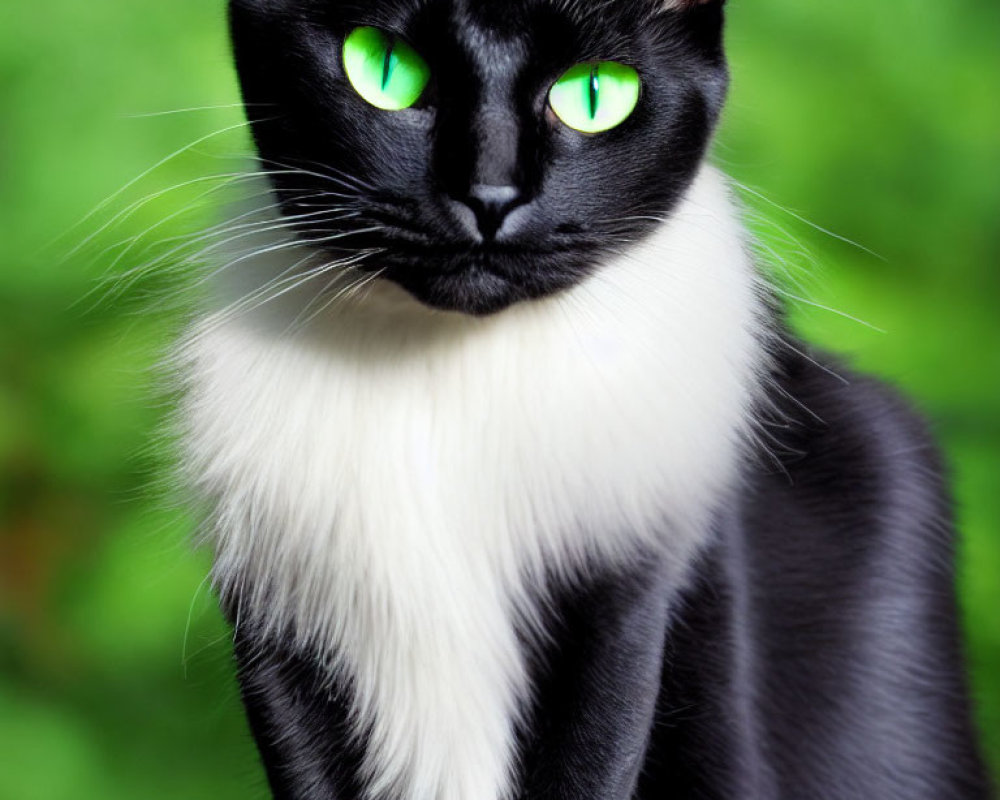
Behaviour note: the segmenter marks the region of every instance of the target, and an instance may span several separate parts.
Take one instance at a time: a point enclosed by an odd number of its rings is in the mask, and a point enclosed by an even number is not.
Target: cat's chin
[[[444,269],[415,269],[411,266],[389,266],[382,277],[401,287],[417,301],[432,309],[476,316],[487,316],[501,312],[517,303],[534,300],[557,293],[579,282],[589,272],[578,265],[560,264],[557,268],[554,264],[528,266],[515,263],[496,265],[481,262],[456,268],[453,264]]]
[[[399,286],[420,303],[434,310],[455,312],[480,317],[498,313],[518,303],[539,299],[563,290],[579,282],[592,270],[568,250],[560,253],[508,254],[501,256],[479,252],[417,257],[402,257],[389,263],[381,262],[382,278]]]
[[[420,273],[400,270],[389,270],[384,277],[400,286],[417,301],[432,309],[466,314],[476,316],[485,316],[498,313],[519,302],[535,298],[544,293],[532,293],[508,278],[480,267],[476,267],[456,272]]]

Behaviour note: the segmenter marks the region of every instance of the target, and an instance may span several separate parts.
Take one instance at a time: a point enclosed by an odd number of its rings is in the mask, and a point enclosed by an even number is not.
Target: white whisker
[[[245,107],[275,107],[275,104],[269,103],[248,103],[239,102],[214,105],[198,106],[176,109],[129,114],[124,118],[135,119],[152,118],[196,112],[215,110],[233,109],[234,108],[241,109]]]
[[[252,123],[246,122],[230,125],[202,136],[190,143],[176,150],[158,161],[118,189],[99,203],[89,212],[76,223],[71,226],[62,236],[66,236],[93,217],[135,184],[182,154],[191,150],[203,143],[235,130],[247,127]]]
[[[741,190],[759,199],[800,222],[821,233],[851,246],[881,261],[887,261],[884,257],[855,241],[821,226],[813,222],[794,211],[772,200],[762,193],[742,183],[731,179],[731,184]]]

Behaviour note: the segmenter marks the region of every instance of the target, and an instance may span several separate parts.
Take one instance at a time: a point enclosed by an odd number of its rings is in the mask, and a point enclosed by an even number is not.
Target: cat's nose
[[[476,184],[472,186],[463,202],[474,214],[479,235],[486,241],[495,239],[502,234],[505,222],[511,211],[524,203],[519,189],[511,185]]]

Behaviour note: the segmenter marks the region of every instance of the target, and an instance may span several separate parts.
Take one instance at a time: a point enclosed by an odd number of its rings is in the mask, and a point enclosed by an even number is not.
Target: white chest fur
[[[292,333],[284,328],[315,295],[308,285],[241,317],[205,316],[181,349],[187,389],[182,411],[188,474],[215,505],[216,580],[225,588],[255,587],[245,599],[269,623],[329,652],[355,683],[359,714],[373,733],[366,763],[371,797],[390,795],[408,800],[500,800],[509,791],[514,724],[529,691],[514,624],[528,612],[524,590],[543,568],[571,571],[587,556],[619,558],[644,541],[665,549],[680,573],[704,538],[707,511],[732,480],[762,360],[760,303],[743,236],[721,177],[705,169],[670,222],[573,290],[483,319],[427,311],[391,286],[380,286],[363,301],[336,305]]]

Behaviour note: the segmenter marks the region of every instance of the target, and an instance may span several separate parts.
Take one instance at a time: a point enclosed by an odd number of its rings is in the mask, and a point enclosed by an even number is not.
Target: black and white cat
[[[263,238],[216,282],[215,307],[195,324],[179,350],[186,388],[181,410],[187,473],[212,506],[215,580],[232,621],[243,696],[275,797],[316,800],[695,800],[972,800],[989,794],[969,719],[952,582],[952,531],[939,459],[921,423],[891,391],[792,340],[749,255],[747,238],[723,178],[703,161],[727,88],[721,0],[232,0],[231,19],[237,64],[262,164],[272,180],[280,220],[253,228]]]

